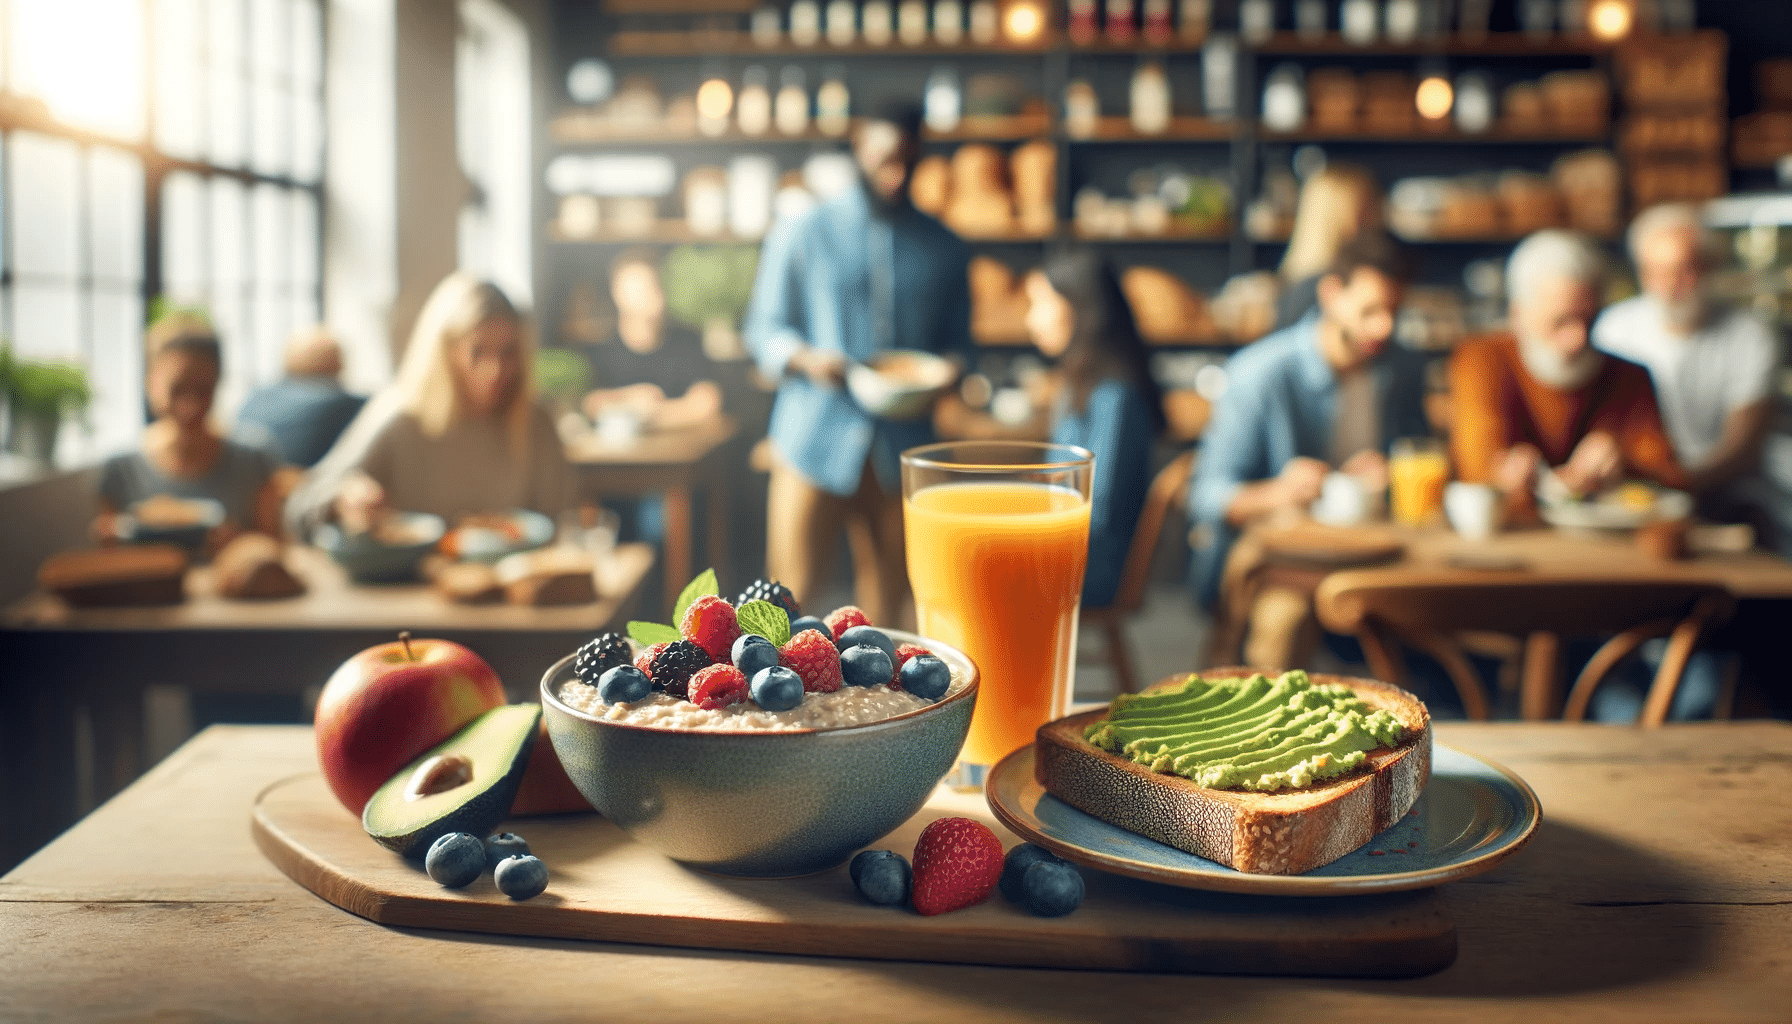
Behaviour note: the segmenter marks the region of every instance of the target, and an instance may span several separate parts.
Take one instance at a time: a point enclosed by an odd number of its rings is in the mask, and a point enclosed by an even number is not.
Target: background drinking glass
[[[1450,465],[1441,442],[1434,438],[1401,438],[1393,443],[1389,466],[1391,514],[1396,522],[1410,526],[1424,525],[1442,513],[1443,491],[1450,478]]]
[[[1093,455],[1080,447],[1025,442],[953,442],[912,449],[902,455],[905,534],[909,575],[915,599],[920,634],[951,644],[967,654],[980,670],[980,690],[970,730],[951,782],[960,787],[981,786],[984,771],[1007,754],[1032,742],[1037,727],[1066,713],[1071,695],[1081,591],[1088,550]]]

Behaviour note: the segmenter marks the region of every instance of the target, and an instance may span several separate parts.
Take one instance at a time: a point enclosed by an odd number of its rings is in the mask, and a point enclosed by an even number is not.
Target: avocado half
[[[456,734],[430,750],[381,786],[363,809],[363,828],[375,841],[405,857],[420,860],[438,837],[458,831],[485,837],[509,815],[536,740],[541,710],[540,704],[519,704],[496,707],[475,719]],[[425,784],[432,771],[448,762],[460,770],[434,772],[435,785]]]

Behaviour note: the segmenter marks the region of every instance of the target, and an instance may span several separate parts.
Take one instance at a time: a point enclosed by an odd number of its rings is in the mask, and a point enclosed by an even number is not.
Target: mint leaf
[[[678,640],[682,637],[676,628],[661,624],[637,621],[630,621],[627,625],[627,632],[631,639],[644,647]]]
[[[788,614],[779,606],[766,600],[752,600],[737,609],[737,620],[743,632],[753,633],[764,637],[776,646],[782,646],[790,640],[790,626]]]
[[[687,609],[699,598],[705,596],[719,596],[719,588],[714,569],[705,570],[686,585],[676,600],[672,618],[675,625],[681,624]]]

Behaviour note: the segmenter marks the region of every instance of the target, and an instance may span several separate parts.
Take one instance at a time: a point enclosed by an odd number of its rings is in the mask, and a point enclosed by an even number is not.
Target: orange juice
[[[1395,521],[1405,525],[1422,525],[1441,513],[1444,489],[1451,476],[1449,461],[1441,450],[1423,448],[1404,452],[1397,447],[1389,463],[1390,511]]]
[[[908,566],[921,634],[948,643],[970,656],[980,672],[980,691],[961,761],[987,766],[1033,741],[1036,727],[1065,713],[1074,661],[1078,609],[1088,547],[1090,512],[1088,502],[1074,490],[1041,484],[1014,482],[938,484],[915,491],[905,502],[904,516]]]

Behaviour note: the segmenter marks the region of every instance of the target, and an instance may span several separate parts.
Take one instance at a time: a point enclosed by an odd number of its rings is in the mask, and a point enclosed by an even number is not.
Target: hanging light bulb
[[[1008,40],[1018,43],[1030,43],[1039,38],[1045,28],[1045,14],[1041,4],[1036,0],[1017,0],[1006,8],[1003,19],[1004,34]]]
[[[1588,10],[1587,23],[1592,34],[1603,42],[1615,42],[1628,35],[1634,23],[1634,12],[1631,0],[1596,0]]]
[[[1439,121],[1449,116],[1454,103],[1454,90],[1448,79],[1442,75],[1431,75],[1421,81],[1416,91],[1415,100],[1418,113],[1428,121]]]
[[[733,90],[728,82],[721,78],[711,78],[703,83],[698,89],[695,100],[700,130],[707,135],[714,136],[726,133],[733,104]]]

